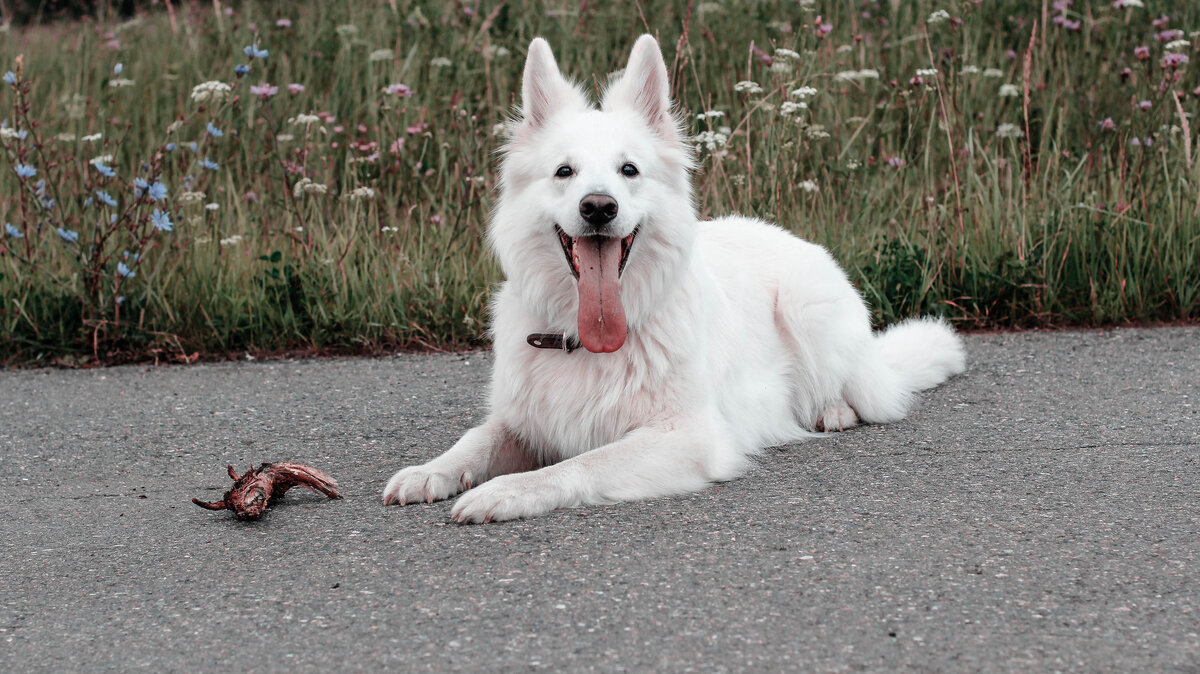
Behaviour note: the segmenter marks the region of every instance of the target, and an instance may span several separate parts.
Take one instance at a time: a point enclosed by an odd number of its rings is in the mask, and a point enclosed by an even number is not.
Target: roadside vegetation
[[[398,348],[455,348],[485,343],[488,290],[501,276],[482,239],[495,185],[496,154],[519,89],[525,47],[538,34],[549,39],[564,70],[597,90],[643,31],[659,36],[698,155],[697,204],[705,217],[736,211],[772,220],[832,249],[866,297],[880,325],[914,314],[939,313],[963,328],[1098,325],[1200,318],[1200,5],[1183,0],[870,2],[796,1],[592,3],[562,2],[391,2],[196,4],[154,9],[128,20],[85,20],[0,29],[0,363],[183,360],[248,352],[374,352]]]

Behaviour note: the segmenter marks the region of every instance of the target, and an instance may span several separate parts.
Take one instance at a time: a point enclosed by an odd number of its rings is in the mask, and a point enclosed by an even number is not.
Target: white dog
[[[469,431],[442,457],[395,473],[383,492],[384,503],[432,502],[469,490],[454,506],[450,516],[462,523],[530,517],[563,507],[634,500],[691,491],[739,476],[760,449],[865,422],[888,422],[903,418],[914,394],[964,370],[964,349],[951,328],[936,319],[911,320],[873,336],[866,305],[826,250],[761,221],[736,216],[701,223],[695,215],[690,184],[691,150],[670,105],[667,71],[656,40],[646,34],[635,43],[626,70],[607,87],[597,111],[580,88],[562,77],[548,43],[539,38],[531,43],[524,72],[521,114],[502,159],[499,202],[489,227],[490,240],[508,280],[497,291],[493,309],[494,364],[487,421]]]

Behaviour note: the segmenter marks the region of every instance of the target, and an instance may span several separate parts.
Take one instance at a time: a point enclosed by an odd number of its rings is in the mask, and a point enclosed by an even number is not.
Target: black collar
[[[581,344],[576,337],[566,338],[563,333],[532,333],[527,336],[527,343],[535,348],[546,349],[564,350],[569,353],[579,348]]]

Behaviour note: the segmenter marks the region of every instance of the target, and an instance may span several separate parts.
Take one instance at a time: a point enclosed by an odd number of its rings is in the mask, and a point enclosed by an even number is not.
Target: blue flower
[[[99,161],[93,161],[92,164],[96,170],[104,176],[110,178],[115,177],[116,174],[114,170],[103,162]]]
[[[130,270],[128,266],[123,262],[118,262],[117,267],[117,274],[123,277],[128,278],[136,277],[136,273]]]
[[[198,143],[194,141],[189,143],[189,149],[193,152],[197,152],[198,148]]]
[[[165,150],[168,152],[173,152],[178,148],[177,144],[173,142],[166,143]]]
[[[118,75],[118,76],[122,73],[123,69],[123,63],[118,62],[113,69],[114,75]]]
[[[251,69],[248,65],[240,64],[235,67],[235,75],[239,78],[244,76],[249,73]]]
[[[16,79],[16,75],[11,71],[7,71],[2,78],[4,82],[10,85],[15,85],[17,80]]]
[[[207,133],[212,136],[218,138],[222,137],[225,134],[210,122],[208,122],[207,127]]]
[[[96,192],[96,198],[107,205],[111,207],[117,207],[117,201],[110,195],[106,192],[101,190]]]
[[[158,209],[155,209],[151,215],[151,224],[159,231],[172,231],[173,225],[170,220],[169,214]]]
[[[211,171],[215,171],[219,170],[219,164],[210,160],[206,158],[199,162],[200,166]]]
[[[149,187],[149,183],[144,179],[139,177],[134,179],[133,184],[136,198],[141,198],[145,192]]]
[[[265,59],[269,56],[269,51],[264,49],[259,49],[257,44],[247,46],[242,50],[246,56],[252,59],[256,58],[261,59]]]
[[[124,250],[121,256],[125,259],[130,259],[131,254],[128,250]],[[133,253],[132,256],[133,261],[137,261],[141,258],[139,253]]]
[[[168,195],[168,188],[162,183],[157,181],[148,187],[147,193],[150,198],[156,201],[166,199]]]
[[[5,229],[7,233],[10,237],[17,238],[24,238],[24,234],[20,230],[10,223],[5,223]]]
[[[37,174],[36,168],[25,164],[18,164],[15,168],[17,175],[21,178],[31,178]]]
[[[79,233],[75,231],[69,230],[60,227],[56,229],[58,234],[64,241],[71,243],[76,243],[79,237]]]

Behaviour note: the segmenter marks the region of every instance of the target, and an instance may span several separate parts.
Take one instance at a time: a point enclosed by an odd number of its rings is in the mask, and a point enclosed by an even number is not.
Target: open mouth
[[[566,234],[559,226],[555,224],[555,231],[558,237],[570,270],[577,281],[580,277],[580,261],[575,247],[577,239],[586,239],[597,240],[611,237],[572,237]],[[639,228],[635,228],[629,235],[620,240],[620,257],[618,267],[618,278],[622,273],[628,259],[631,248]]]

